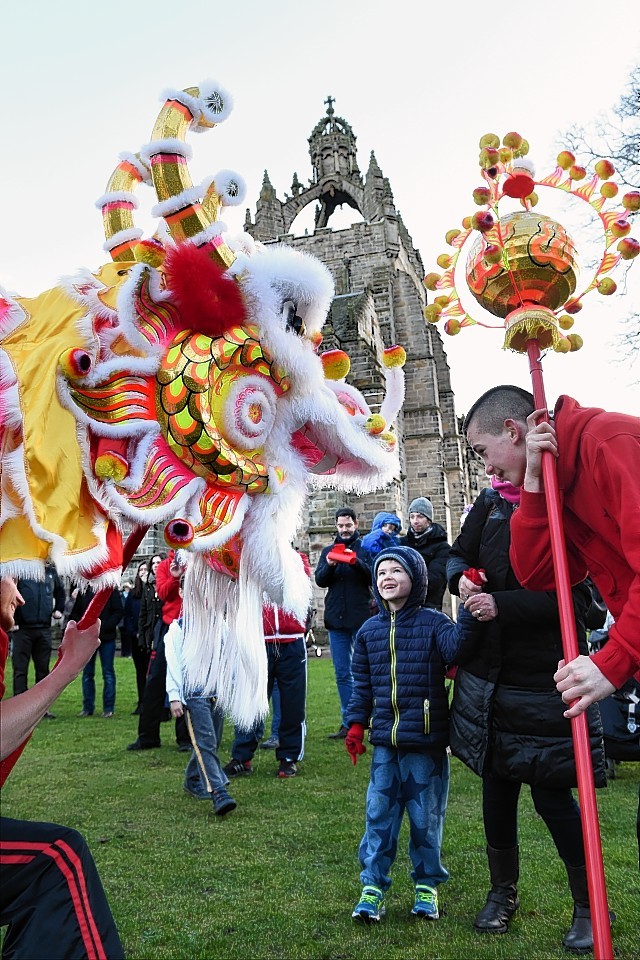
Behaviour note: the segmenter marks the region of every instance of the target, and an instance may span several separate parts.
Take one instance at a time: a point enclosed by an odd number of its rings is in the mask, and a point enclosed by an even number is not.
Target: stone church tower
[[[405,404],[397,424],[399,443],[399,471],[391,488],[365,497],[346,496],[325,490],[310,496],[306,526],[298,543],[315,565],[320,551],[334,536],[334,509],[347,503],[359,514],[361,530],[367,531],[376,512],[387,508],[400,514],[406,532],[409,502],[417,496],[427,496],[434,503],[434,519],[447,529],[450,541],[457,535],[461,511],[483,484],[476,461],[468,458],[456,415],[447,360],[439,330],[423,319],[426,298],[422,260],[394,203],[392,191],[372,152],[364,179],[357,162],[356,137],[349,123],[334,113],[333,98],[326,99],[327,110],[308,138],[312,176],[305,187],[294,172],[290,194],[280,201],[266,171],[253,222],[247,209],[244,230],[263,243],[278,241],[309,252],[321,260],[333,274],[336,293],[324,330],[322,349],[344,349],[352,360],[348,380],[362,392],[375,413],[380,406],[384,378],[380,351],[398,342],[407,350]],[[289,232],[297,215],[309,204],[315,203],[315,230],[299,237]],[[332,230],[329,221],[336,208],[346,203],[363,217],[346,229]]]

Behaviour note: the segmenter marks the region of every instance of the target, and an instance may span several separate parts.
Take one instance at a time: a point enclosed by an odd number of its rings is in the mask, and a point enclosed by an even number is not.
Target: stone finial
[[[373,149],[370,154],[370,160],[368,169],[367,176],[376,175],[381,176],[382,172],[377,160]]]
[[[333,103],[335,103],[335,99],[330,94],[324,102],[327,106],[326,114],[330,117],[334,115]]]
[[[268,171],[265,168],[262,186],[260,194],[260,199],[265,200],[272,200],[276,198],[276,193],[269,177]]]

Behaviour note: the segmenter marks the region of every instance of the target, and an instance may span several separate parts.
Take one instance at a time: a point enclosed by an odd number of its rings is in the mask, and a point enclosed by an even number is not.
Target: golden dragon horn
[[[158,201],[151,213],[164,219],[175,242],[191,240],[198,246],[207,246],[213,259],[226,269],[234,262],[236,256],[223,240],[215,223],[223,203],[241,202],[243,186],[240,177],[227,175],[224,187],[217,189],[214,185],[194,186],[186,164],[191,155],[191,148],[185,143],[186,133],[190,128],[197,132],[212,128],[227,118],[232,108],[231,96],[216,83],[209,80],[196,87],[165,92],[166,100],[157,118],[150,141],[141,151],[142,160],[149,164]]]
[[[134,261],[133,248],[143,235],[143,231],[135,226],[133,212],[138,205],[134,192],[140,182],[151,183],[151,174],[149,169],[142,161],[139,155],[124,153],[120,155],[120,162],[110,177],[104,195],[96,201],[96,206],[102,210],[103,221],[106,240],[104,247],[110,254],[115,262]]]

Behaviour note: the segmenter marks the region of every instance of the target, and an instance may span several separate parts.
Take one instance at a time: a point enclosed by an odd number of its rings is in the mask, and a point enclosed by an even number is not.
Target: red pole
[[[586,713],[571,719],[581,814],[594,945],[594,960],[613,960],[613,953],[603,860]],[[555,457],[548,452],[543,455],[542,466],[560,618],[564,659],[568,662],[576,658],[579,653],[560,502]],[[528,340],[527,349],[536,409],[547,408],[542,371],[540,348],[536,340]]]
[[[90,602],[78,625],[79,629],[84,630],[96,622],[114,588],[112,587],[105,587],[97,592]],[[123,550],[123,561],[122,565],[123,571],[127,567],[144,537],[149,527],[141,527],[132,531],[124,545]]]

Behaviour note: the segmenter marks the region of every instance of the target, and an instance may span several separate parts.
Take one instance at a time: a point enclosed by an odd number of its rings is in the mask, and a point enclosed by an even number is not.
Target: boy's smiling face
[[[381,561],[377,568],[376,583],[380,595],[392,611],[400,610],[404,605],[412,590],[412,580],[404,568],[398,561],[390,559]]]

